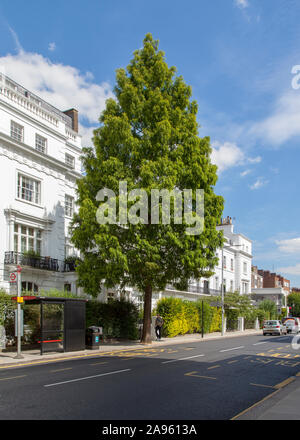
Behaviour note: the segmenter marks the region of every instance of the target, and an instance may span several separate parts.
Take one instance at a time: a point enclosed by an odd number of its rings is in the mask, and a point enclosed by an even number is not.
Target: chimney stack
[[[68,116],[71,117],[72,121],[72,129],[76,132],[78,133],[78,111],[75,109],[73,108],[69,110],[62,112],[64,113]]]

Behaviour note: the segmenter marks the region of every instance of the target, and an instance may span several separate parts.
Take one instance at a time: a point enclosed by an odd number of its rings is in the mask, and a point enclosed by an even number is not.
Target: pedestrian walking
[[[157,339],[157,340],[161,340],[161,332],[164,321],[162,317],[158,314],[157,315],[155,322],[155,331]]]

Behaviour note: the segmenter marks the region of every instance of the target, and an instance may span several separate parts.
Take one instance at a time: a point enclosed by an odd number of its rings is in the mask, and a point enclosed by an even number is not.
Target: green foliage
[[[230,331],[237,330],[238,326],[238,317],[241,316],[241,315],[238,309],[230,309],[228,308],[225,313],[226,319],[227,317],[226,325],[226,329]]]
[[[162,331],[163,336],[173,337],[180,334],[186,334],[189,328],[185,314],[185,311],[188,310],[191,315],[191,309],[186,306],[186,310],[182,300],[178,298],[171,298],[163,298],[158,301],[156,309],[159,314],[161,315],[164,320],[164,323]]]
[[[51,288],[53,289],[45,290],[41,290],[39,294],[39,296],[51,297],[64,298],[75,298],[79,299],[86,298],[86,295],[84,295],[80,297],[74,293],[68,291],[55,289],[56,288]],[[22,293],[23,295],[27,295],[27,293]],[[33,292],[28,292],[31,293]]]
[[[4,290],[0,290],[0,325],[4,325],[6,327],[8,323],[8,321],[14,317],[14,310],[16,307],[16,303],[11,299],[11,295],[7,294]]]
[[[251,299],[248,295],[244,294],[242,295],[237,292],[233,293],[229,292],[224,294],[224,305],[225,313],[226,315],[227,311],[233,308],[237,310],[238,310],[239,316],[244,316],[251,311],[252,307],[251,303]],[[221,297],[217,297],[218,301],[221,302]]]
[[[277,319],[278,315],[277,311],[277,307],[276,304],[272,301],[267,299],[262,301],[261,301],[258,306],[259,309],[264,311],[265,313],[265,319]]]
[[[291,315],[296,317],[300,317],[300,292],[294,292],[294,291],[290,293],[287,298],[287,302],[288,306],[292,307],[291,314]]]
[[[190,301],[184,300],[183,302],[185,319],[187,323],[188,329],[187,333],[194,333],[198,331],[201,325],[200,323],[199,314],[197,308],[194,303]]]
[[[281,311],[281,315],[280,313],[279,319],[281,320],[287,316],[287,310],[286,308],[282,308]]]
[[[214,331],[218,331],[220,328],[221,317],[220,312],[217,308],[210,306],[206,301],[198,300],[197,302],[193,302],[176,298],[162,298],[157,304],[157,312],[164,318],[163,335],[169,337],[174,337],[181,334],[202,332],[202,306],[203,308],[203,317],[204,333],[208,333]]]
[[[94,325],[103,327],[103,331],[104,337],[109,337],[127,339],[138,339],[138,331],[137,327],[138,319],[138,310],[134,303],[122,299],[118,300],[111,299],[108,303],[104,303],[94,300],[88,301],[86,305],[86,326],[88,327]]]
[[[89,295],[97,296],[102,282],[109,287],[131,285],[145,293],[145,319],[150,323],[152,291],[164,289],[169,282],[184,289],[189,279],[212,275],[212,268],[218,263],[214,252],[223,242],[222,233],[215,229],[223,210],[223,198],[214,194],[214,189],[217,179],[217,168],[210,160],[211,149],[209,137],[202,138],[198,137],[197,104],[191,100],[192,92],[181,76],[175,76],[176,69],[167,65],[163,51],[158,50],[158,43],[147,33],[142,48],[136,51],[127,69],[119,69],[116,76],[115,99],[107,100],[105,109],[100,117],[100,127],[94,131],[94,148],[84,148],[82,157],[85,174],[78,182],[78,213],[73,217],[72,240],[84,259],[76,267],[80,284]],[[193,191],[193,207],[196,202],[196,189],[203,189],[205,206],[204,231],[199,235],[187,235],[187,223],[175,224],[173,214],[170,224],[151,224],[151,206],[150,197],[152,189],[166,189],[171,191],[176,188],[181,191],[187,188]],[[127,192],[136,189],[143,189],[148,194],[148,225],[142,221],[137,224],[128,223],[125,228],[120,223],[99,225],[95,214],[103,202],[96,200],[97,193],[103,188],[108,188],[116,194],[116,206],[120,206],[119,181],[127,181]],[[133,202],[129,202],[126,213],[132,208]],[[175,211],[172,204],[171,215]],[[160,200],[159,209],[163,208]],[[182,321],[182,332],[185,325]]]
[[[209,333],[212,324],[213,312],[213,308],[205,301],[203,301],[199,299],[195,304],[198,310],[199,320],[199,325],[198,332],[202,332],[202,325],[203,327],[204,333]],[[202,307],[203,309],[203,314],[202,313]],[[202,316],[203,316],[203,320],[202,321]]]
[[[209,329],[209,333],[218,332],[222,331],[221,330],[222,316],[222,312],[221,308],[213,307],[212,306],[213,311],[212,309],[211,323]]]

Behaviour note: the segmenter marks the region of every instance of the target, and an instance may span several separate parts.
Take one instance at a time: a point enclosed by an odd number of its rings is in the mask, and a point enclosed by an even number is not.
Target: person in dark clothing
[[[158,314],[155,321],[155,331],[157,339],[157,340],[161,340],[161,333],[162,327],[164,322],[162,317]]]

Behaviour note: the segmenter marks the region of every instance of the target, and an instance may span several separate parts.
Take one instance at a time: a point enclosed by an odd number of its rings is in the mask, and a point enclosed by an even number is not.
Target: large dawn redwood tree
[[[158,41],[153,40],[151,34],[146,34],[142,48],[136,51],[127,69],[118,69],[116,74],[115,99],[108,99],[104,110],[100,117],[100,127],[94,131],[94,148],[84,148],[83,153],[84,176],[78,181],[78,211],[73,220],[72,241],[81,252],[82,260],[77,267],[79,285],[94,296],[98,295],[101,283],[109,287],[118,286],[122,289],[126,286],[137,287],[144,295],[144,321],[142,342],[151,344],[151,310],[152,292],[162,290],[170,283],[181,289],[185,289],[189,279],[212,275],[212,269],[217,263],[214,250],[222,244],[222,234],[215,230],[223,210],[223,198],[213,193],[217,178],[217,167],[210,162],[210,141],[208,137],[202,138],[198,137],[197,104],[191,100],[191,89],[176,72],[174,67],[168,68],[163,51],[158,50]],[[103,187],[115,191],[118,208],[119,181],[126,181],[128,192],[134,189],[144,189],[150,197],[151,189],[167,190],[200,189],[204,190],[204,228],[200,235],[190,235],[186,233],[187,224],[177,224],[173,221],[168,224],[151,224],[150,199],[148,222],[133,224],[99,224],[97,220],[97,210],[104,201],[97,201],[97,194]]]

